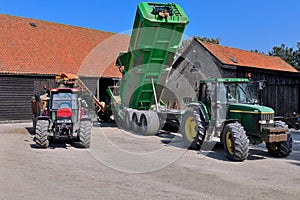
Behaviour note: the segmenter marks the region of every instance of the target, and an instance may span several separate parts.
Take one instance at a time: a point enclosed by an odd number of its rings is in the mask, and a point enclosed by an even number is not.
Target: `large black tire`
[[[36,122],[35,129],[35,138],[36,146],[40,148],[47,148],[49,145],[49,141],[48,137],[49,133],[48,130],[49,126],[49,122],[45,120],[39,120]]]
[[[154,135],[158,133],[160,129],[160,123],[159,118],[156,112],[152,111],[143,111],[140,117],[139,131],[141,134],[149,136],[150,135]]]
[[[201,119],[196,109],[190,108],[184,113],[180,127],[180,131],[182,135],[183,147],[198,150],[200,149],[202,145],[206,135],[206,131],[204,122]]]
[[[270,155],[280,158],[281,157],[285,157],[289,155],[291,153],[292,149],[292,145],[293,141],[291,136],[289,133],[288,136],[287,141],[278,142],[268,143],[267,141],[266,146]],[[287,126],[285,122],[279,121],[275,121],[275,127],[283,128],[287,128]]]
[[[237,161],[242,161],[246,159],[248,155],[249,150],[248,146],[249,144],[247,136],[245,131],[243,127],[240,123],[236,122],[234,123],[230,123],[226,125],[222,132],[222,139],[224,146],[224,147],[226,154],[226,158],[227,156],[230,160]]]
[[[89,120],[85,120],[87,121],[81,121],[80,124],[79,135],[79,139],[81,144],[84,148],[88,148],[90,147],[91,135],[92,122]]]

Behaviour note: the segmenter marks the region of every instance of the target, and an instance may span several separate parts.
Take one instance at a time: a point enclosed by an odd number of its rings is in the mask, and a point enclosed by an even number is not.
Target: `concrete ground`
[[[179,135],[162,132],[156,136],[144,137],[120,130],[112,124],[101,126],[97,124],[92,128],[92,143],[90,149],[82,149],[76,144],[61,142],[52,143],[48,149],[37,149],[33,140],[31,123],[19,123],[15,124],[0,124],[0,199],[7,199],[299,199],[300,195],[300,133],[293,130],[293,152],[286,158],[274,158],[268,155],[264,145],[250,146],[250,153],[247,160],[243,162],[231,162],[224,155],[223,147],[218,144],[211,150],[197,152],[181,148],[181,139]]]

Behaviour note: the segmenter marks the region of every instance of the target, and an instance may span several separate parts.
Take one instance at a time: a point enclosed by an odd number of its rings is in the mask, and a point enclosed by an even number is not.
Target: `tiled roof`
[[[114,63],[120,51],[127,51],[130,38],[128,36],[78,27],[65,25],[27,18],[23,18],[0,14],[0,73],[35,74],[52,74],[71,73],[86,76],[120,77],[121,75]]]
[[[257,68],[271,70],[291,72],[298,72],[295,68],[290,65],[280,58],[278,57],[269,56],[259,53],[252,52],[238,49],[219,45],[215,44],[207,43],[197,40],[202,45],[219,60],[224,64],[231,65],[239,66],[242,67]]]

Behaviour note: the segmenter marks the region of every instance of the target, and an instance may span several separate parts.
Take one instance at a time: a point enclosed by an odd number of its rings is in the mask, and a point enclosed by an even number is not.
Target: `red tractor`
[[[47,105],[34,120],[35,138],[36,145],[41,148],[47,148],[49,145],[49,140],[52,139],[56,140],[65,139],[76,141],[80,142],[83,147],[88,148],[90,147],[91,131],[92,126],[92,122],[91,118],[87,114],[87,105],[81,97],[81,89],[78,87],[74,87],[76,83],[70,81],[64,77],[60,77],[56,80],[62,80],[58,88],[54,88],[50,90],[50,95],[47,99]]]

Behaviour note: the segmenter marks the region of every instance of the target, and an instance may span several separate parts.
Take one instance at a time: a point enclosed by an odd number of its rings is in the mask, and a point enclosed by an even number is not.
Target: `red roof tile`
[[[290,65],[280,58],[278,57],[268,56],[263,54],[251,52],[234,48],[219,45],[215,44],[207,43],[197,40],[201,44],[218,59],[224,64],[239,66],[243,67],[256,68],[271,70],[291,72],[298,72],[295,68]]]
[[[122,77],[118,69],[114,64],[119,52],[127,50],[130,38],[127,36],[84,28],[65,25],[38,20],[11,16],[0,14],[0,73],[35,74],[53,74],[70,73],[87,76]]]

